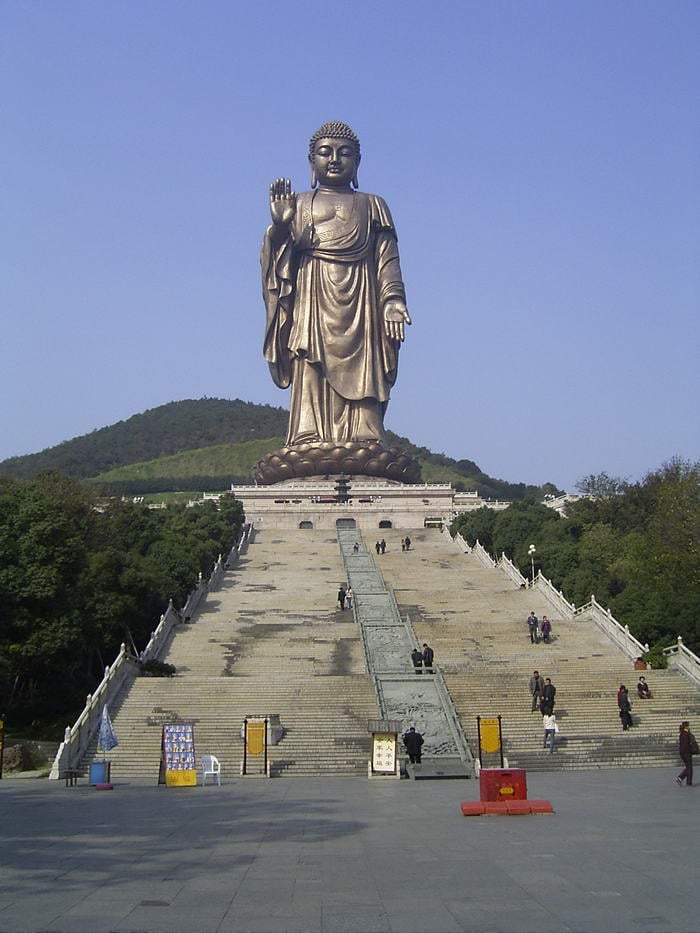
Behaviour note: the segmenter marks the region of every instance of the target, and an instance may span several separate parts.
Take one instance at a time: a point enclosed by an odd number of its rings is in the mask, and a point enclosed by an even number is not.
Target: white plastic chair
[[[219,761],[214,755],[203,755],[201,759],[201,774],[202,786],[206,786],[207,776],[212,776],[217,785],[221,786],[221,766]]]

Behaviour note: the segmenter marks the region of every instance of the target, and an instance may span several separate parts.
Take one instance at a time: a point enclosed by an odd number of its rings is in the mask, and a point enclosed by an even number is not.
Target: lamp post
[[[534,544],[530,544],[528,551],[531,561],[531,582],[534,586],[535,573],[534,568],[534,556],[536,552],[536,548]]]

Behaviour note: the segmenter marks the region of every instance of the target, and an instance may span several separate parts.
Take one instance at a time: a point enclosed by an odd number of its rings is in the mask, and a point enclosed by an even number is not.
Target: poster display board
[[[196,786],[197,778],[193,724],[181,723],[174,724],[164,724],[162,728],[162,759],[166,786]]]

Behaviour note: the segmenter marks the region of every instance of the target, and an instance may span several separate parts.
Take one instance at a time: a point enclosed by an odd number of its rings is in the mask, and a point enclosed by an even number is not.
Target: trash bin
[[[90,764],[89,771],[89,784],[93,785],[110,783],[111,761],[95,761]]]
[[[482,769],[479,774],[480,788],[480,801],[527,800],[527,790],[526,771],[522,769]]]

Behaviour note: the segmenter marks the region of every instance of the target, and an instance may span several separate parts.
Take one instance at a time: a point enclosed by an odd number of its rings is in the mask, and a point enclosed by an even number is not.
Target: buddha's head
[[[312,171],[312,188],[319,184],[332,187],[358,187],[357,172],[361,157],[359,139],[347,124],[333,121],[325,124],[318,129],[310,139],[308,156]]]

